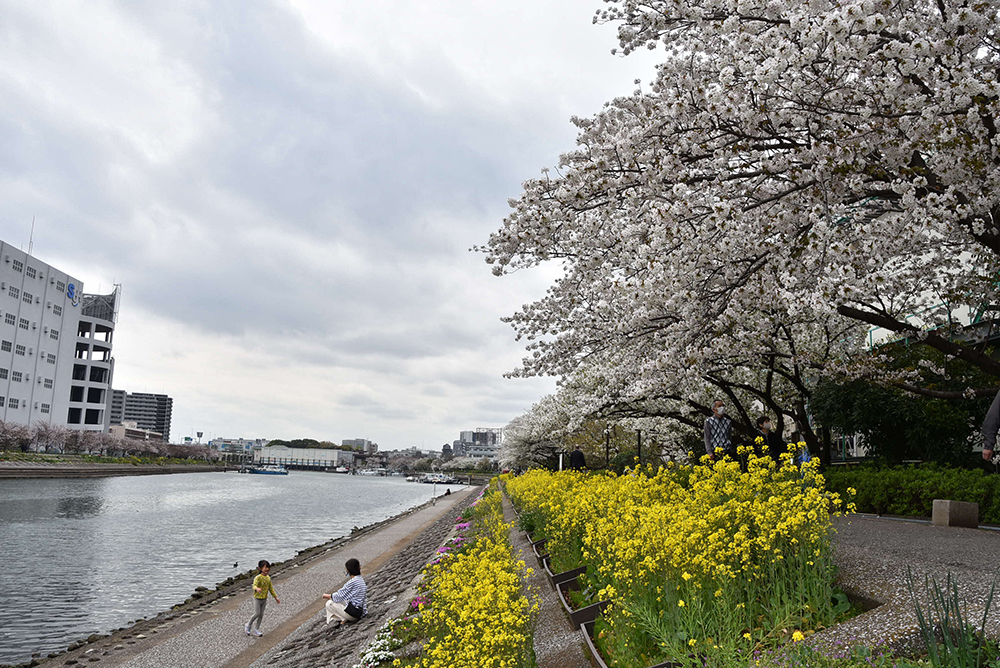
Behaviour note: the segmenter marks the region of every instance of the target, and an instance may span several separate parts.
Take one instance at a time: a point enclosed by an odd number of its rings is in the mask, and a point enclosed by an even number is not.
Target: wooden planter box
[[[594,663],[599,668],[609,668],[603,660],[594,643],[593,638],[594,621],[590,621],[580,625],[580,631]],[[680,668],[682,664],[674,662],[663,662],[650,667],[651,668]]]
[[[586,572],[586,566],[580,567],[559,573],[553,573],[550,564],[549,558],[542,559],[542,564],[549,579],[551,584],[556,587],[561,583],[576,578],[577,576]]]
[[[572,590],[579,590],[579,584],[576,575],[571,578],[560,583],[556,587],[561,602],[574,627],[579,626],[587,622],[593,622],[611,602],[607,600],[601,601],[579,609],[573,609],[570,604],[568,592]]]

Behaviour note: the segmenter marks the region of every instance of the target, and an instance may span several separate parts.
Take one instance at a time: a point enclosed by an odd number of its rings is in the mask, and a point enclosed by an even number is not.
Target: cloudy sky
[[[33,256],[84,281],[86,292],[109,292],[115,282],[124,286],[114,344],[116,389],[172,395],[174,441],[202,430],[205,436],[326,439],[369,438],[387,449],[414,446],[438,449],[464,429],[503,425],[555,387],[551,379],[509,380],[501,375],[517,365],[523,350],[500,318],[543,293],[554,268],[496,279],[480,255],[468,251],[498,228],[521,184],[574,145],[570,116],[596,113],[604,101],[632,91],[635,78],[651,79],[651,57],[613,57],[614,27],[591,24],[600,0],[242,0],[238,2],[0,1],[0,238],[26,249],[34,215]]]

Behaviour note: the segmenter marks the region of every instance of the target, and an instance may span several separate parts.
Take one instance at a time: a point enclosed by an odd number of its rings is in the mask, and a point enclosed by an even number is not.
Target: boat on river
[[[248,473],[254,474],[277,475],[288,475],[288,470],[283,466],[272,464],[267,464],[263,465],[251,466]]]

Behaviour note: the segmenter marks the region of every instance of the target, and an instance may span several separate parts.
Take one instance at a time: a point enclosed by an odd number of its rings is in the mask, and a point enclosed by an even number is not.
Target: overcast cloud
[[[0,238],[26,249],[32,217],[36,219],[32,255],[84,281],[86,292],[109,292],[114,282],[124,286],[114,344],[116,389],[167,394],[174,398],[173,440],[201,431],[207,436],[322,439],[369,438],[388,450],[413,445],[438,449],[464,429],[504,425],[554,387],[551,379],[507,380],[501,375],[517,365],[523,350],[500,318],[543,293],[553,268],[497,280],[479,255],[467,251],[499,226],[520,184],[574,145],[569,116],[594,114],[604,101],[632,91],[634,78],[651,79],[651,60],[614,58],[614,28],[590,23],[598,0],[424,0],[186,2],[33,2],[0,2]]]

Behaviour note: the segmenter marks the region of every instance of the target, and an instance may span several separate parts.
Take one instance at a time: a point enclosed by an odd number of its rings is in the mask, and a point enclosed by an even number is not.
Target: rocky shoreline
[[[98,662],[102,657],[111,655],[115,650],[148,638],[168,633],[176,626],[209,610],[220,602],[242,594],[250,587],[254,570],[250,570],[219,583],[212,589],[198,587],[188,599],[155,616],[136,620],[128,625],[106,633],[98,633],[70,644],[66,650],[49,654],[45,657],[34,655],[30,661],[18,664],[0,664],[0,668],[26,668],[40,666],[47,668],[58,666],[80,666]],[[291,559],[273,565],[272,575],[277,575],[289,569],[297,568],[314,560],[324,558],[330,552],[338,550],[367,535],[414,513],[434,503],[431,501],[414,507],[385,520],[362,527],[355,527],[349,535],[340,537],[300,551]],[[439,545],[442,538],[438,535],[449,522],[441,522],[438,529],[417,542],[425,549],[431,544]]]

